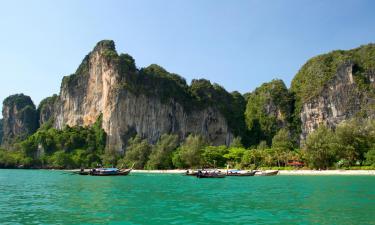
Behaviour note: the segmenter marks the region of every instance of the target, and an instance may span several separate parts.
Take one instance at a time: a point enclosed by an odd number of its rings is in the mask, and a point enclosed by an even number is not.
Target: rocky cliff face
[[[52,122],[51,119],[53,119],[55,111],[55,107],[58,99],[58,96],[57,95],[53,95],[53,96],[45,98],[46,99],[42,100],[38,107],[39,122],[41,126],[42,125],[50,121]]]
[[[301,134],[301,140],[305,139],[307,135],[323,124],[333,128],[342,121],[355,117],[360,118],[373,118],[375,114],[375,86],[374,82],[375,70],[375,44],[368,44],[357,48],[345,51],[341,50],[334,51],[314,57],[306,62],[293,79],[291,86],[291,91],[294,95],[295,99],[294,112],[294,125],[300,129],[297,133]]]
[[[183,106],[171,99],[168,103],[163,103],[156,97],[147,97],[143,95],[137,96],[128,91],[124,90],[119,94],[118,99],[121,99],[105,124],[104,128],[110,136],[109,142],[110,146],[115,146],[119,143],[126,143],[127,139],[135,133],[139,134],[143,137],[147,137],[152,142],[156,142],[161,135],[165,133],[172,133],[177,134],[181,137],[185,137],[190,134],[199,134],[208,138],[212,143],[217,145],[224,144],[230,144],[232,136],[227,125],[227,122],[220,112],[211,107],[200,110],[195,110],[190,112],[186,112]]]
[[[51,122],[55,128],[61,129],[65,126],[91,126],[102,114],[102,126],[108,135],[107,147],[120,151],[124,150],[128,139],[137,134],[153,143],[163,134],[168,133],[178,134],[182,139],[191,134],[199,134],[205,136],[215,145],[230,144],[234,136],[241,136],[246,146],[255,145],[264,140],[270,144],[277,131],[282,128],[288,128],[291,132],[291,138],[297,142],[298,136],[303,140],[321,124],[334,128],[342,121],[355,117],[375,118],[375,45],[371,44],[347,51],[335,51],[312,58],[304,65],[295,77],[289,90],[281,80],[274,80],[264,84],[251,93],[247,95],[247,103],[240,93],[229,93],[223,88],[204,79],[193,80],[190,87],[182,77],[168,72],[160,66],[152,65],[146,68],[137,69],[133,58],[126,54],[117,54],[114,41],[101,41],[84,59],[75,73],[63,79],[59,95],[55,95],[42,101],[37,110],[29,97],[22,95],[11,96],[4,101],[3,114],[3,143],[9,144],[34,132],[40,124]]]
[[[303,104],[302,110],[300,116],[301,116],[302,128],[301,138],[305,139],[307,135],[317,129],[319,125],[324,124],[334,129],[340,122],[357,116],[360,117],[367,117],[374,118],[375,114],[375,100],[370,92],[362,89],[355,80],[355,76],[352,71],[356,68],[354,63],[343,63],[338,69],[336,74],[333,79],[326,84],[319,95],[312,98]],[[375,75],[374,71],[368,71],[365,78],[370,89],[374,89],[374,79]]]
[[[29,135],[35,132],[38,127],[38,121],[37,112],[35,106],[30,97],[22,94],[18,94],[10,96],[4,100],[3,105],[3,112],[2,110],[3,118],[3,139],[2,144],[6,146],[11,144],[16,141],[21,140],[25,138]]]
[[[155,142],[163,133],[172,133],[179,134],[182,139],[189,134],[202,134],[215,144],[229,144],[233,138],[226,120],[218,110],[213,107],[206,107],[198,110],[194,109],[188,110],[179,102],[172,98],[163,99],[159,96],[151,96],[133,89],[141,89],[141,86],[134,85],[130,78],[136,78],[139,72],[131,62],[127,64],[122,63],[122,58],[126,61],[132,60],[125,56],[118,56],[113,41],[103,41],[98,43],[92,52],[85,58],[75,74],[64,78],[61,87],[61,92],[52,109],[41,112],[41,120],[46,121],[52,111],[55,127],[61,129],[66,125],[73,126],[91,126],[101,114],[104,120],[102,125],[108,136],[107,147],[122,151],[128,139],[136,134],[146,138],[151,142]],[[155,88],[152,82],[145,89]],[[126,87],[131,86],[136,87],[132,89]]]

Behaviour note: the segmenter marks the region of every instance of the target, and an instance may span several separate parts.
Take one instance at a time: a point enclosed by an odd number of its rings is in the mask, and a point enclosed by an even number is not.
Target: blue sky
[[[115,41],[118,52],[126,52],[134,57],[138,67],[144,67],[155,62],[170,71],[181,75],[189,81],[194,78],[205,78],[222,85],[229,91],[237,90],[243,93],[253,90],[264,82],[280,77],[289,86],[292,78],[306,61],[313,56],[336,49],[349,49],[375,41],[375,1],[347,0],[260,0],[256,1],[248,0],[225,1],[221,0],[136,0],[132,1],[118,0],[65,0],[61,1],[39,0],[10,0],[6,1],[0,0],[0,101],[11,94],[22,93],[29,94],[37,105],[43,98],[59,92],[60,83],[63,76],[73,73],[85,55],[102,39],[111,39]]]

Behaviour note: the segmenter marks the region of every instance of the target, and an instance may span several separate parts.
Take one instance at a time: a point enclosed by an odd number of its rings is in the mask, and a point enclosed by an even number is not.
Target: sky
[[[375,42],[375,1],[355,0],[225,0],[132,0],[62,0],[58,1],[42,0],[0,0],[0,101],[12,94],[21,93],[31,96],[36,106],[44,98],[59,92],[62,77],[73,73],[84,58],[101,39],[114,39],[118,53],[128,53],[135,58],[137,67],[145,67],[155,62],[169,71],[185,77],[188,82],[195,78],[204,78],[220,84],[229,91],[250,92],[263,83],[278,78],[283,80],[288,87],[301,66],[311,57],[337,49],[351,49],[361,45]]]

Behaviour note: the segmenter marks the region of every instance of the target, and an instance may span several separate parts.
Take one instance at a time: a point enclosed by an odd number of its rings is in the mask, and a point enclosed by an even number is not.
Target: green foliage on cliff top
[[[188,87],[185,80],[177,74],[169,73],[163,68],[155,64],[153,64],[148,67],[140,69],[137,73],[126,73],[120,74],[123,76],[124,80],[121,86],[126,89],[137,95],[143,94],[147,96],[156,97],[161,99],[161,101],[165,103],[172,98],[179,102],[184,103],[190,102],[189,101]],[[132,61],[128,59],[126,64],[121,62],[120,68],[125,68],[131,66]],[[120,62],[126,61],[126,60],[120,60]]]
[[[170,73],[163,68],[155,64],[153,64],[148,67],[142,68],[137,72],[133,72],[135,71],[120,73],[124,79],[120,87],[137,95],[142,94],[151,97],[159,98],[164,103],[168,103],[172,100],[182,105],[186,111],[197,110],[201,110],[210,106],[218,109],[226,119],[228,124],[235,136],[243,136],[246,129],[246,127],[243,114],[245,109],[246,103],[242,95],[238,92],[228,93],[224,88],[217,84],[211,84],[211,82],[205,79],[193,80],[190,86],[187,84],[185,79],[178,75],[173,73]],[[133,66],[134,62],[132,57],[127,63]],[[120,68],[127,68],[129,67],[120,63]]]
[[[249,95],[245,115],[247,126],[251,133],[252,139],[252,144],[258,144],[261,140],[265,140],[270,145],[272,138],[281,127],[282,124],[287,124],[291,118],[292,108],[291,108],[293,100],[287,88],[282,80],[274,80],[268,83],[264,83]],[[270,112],[270,107],[274,107],[275,112]],[[275,115],[275,113],[279,113],[280,115]]]
[[[75,73],[67,76],[64,76],[62,82],[61,87],[73,86],[76,85],[80,77],[89,75],[90,63],[90,56],[95,52],[100,52],[100,54],[108,60],[111,61],[113,60],[115,62],[119,61],[119,57],[115,48],[115,44],[114,41],[110,40],[103,40],[99,42],[98,42],[93,51],[87,55],[85,57],[77,69]]]
[[[365,45],[358,48],[346,51],[340,50],[330,52],[330,53],[317,56],[311,59],[302,67],[294,78],[291,85],[291,90],[296,96],[296,110],[299,114],[303,103],[316,96],[321,92],[325,84],[334,77],[339,67],[345,63],[354,63],[354,80],[366,89],[364,84],[367,82],[365,76],[367,72],[375,70],[375,44],[368,44],[370,45]]]
[[[15,115],[13,115],[17,118],[12,118],[22,122],[22,131],[17,134],[9,133],[3,137],[3,143],[10,144],[14,143],[18,141],[23,140],[28,136],[33,133],[38,129],[38,114],[34,104],[30,97],[23,94],[16,94],[8,97],[4,100],[3,105],[3,111],[8,107],[11,111],[15,107],[17,111]],[[8,132],[12,126],[20,125],[18,124],[7,123]],[[7,122],[6,120],[2,122]]]
[[[35,106],[33,102],[30,97],[23,94],[15,94],[8,97],[3,101],[3,105],[6,106],[11,107],[16,106],[18,110],[22,109],[28,106],[29,106],[35,109]]]
[[[41,112],[47,108],[45,107],[52,106],[56,103],[56,102],[58,98],[58,95],[54,94],[55,95],[46,98],[41,101],[38,107],[38,111]]]
[[[116,51],[115,44],[116,43],[112,40],[102,40],[98,42],[94,48],[94,51],[96,51],[104,49],[109,50]]]

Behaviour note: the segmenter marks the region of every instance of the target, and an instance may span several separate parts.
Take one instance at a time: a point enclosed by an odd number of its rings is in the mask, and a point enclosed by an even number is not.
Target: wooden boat
[[[90,170],[89,175],[94,176],[124,176],[129,175],[132,170],[133,169],[122,169],[120,170],[116,168],[101,168],[97,169],[94,169]]]
[[[226,176],[226,175],[216,171],[203,171],[199,170],[196,176],[198,177],[196,178],[225,178]]]
[[[129,175],[132,170],[133,169],[126,169],[108,168],[95,168],[97,169],[92,169],[88,171],[86,171],[83,169],[79,170],[81,171],[74,172],[75,174],[82,175],[101,176],[124,176]]]
[[[263,171],[261,173],[257,173],[254,175],[259,176],[274,176],[278,174],[279,173],[278,169],[277,171],[273,171],[269,172]],[[255,171],[258,172],[260,171]]]
[[[229,172],[228,170],[226,175],[229,176],[238,176],[236,177],[243,176],[254,176],[257,171],[250,171],[242,172],[238,170],[230,170]]]

